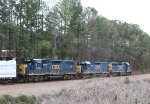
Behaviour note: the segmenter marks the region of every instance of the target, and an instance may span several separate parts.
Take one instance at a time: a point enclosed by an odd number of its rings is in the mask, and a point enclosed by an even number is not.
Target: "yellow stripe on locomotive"
[[[77,65],[76,68],[76,73],[81,73],[81,65]]]
[[[26,64],[20,64],[19,67],[19,74],[24,75],[26,74]]]
[[[112,72],[112,63],[110,63],[109,62],[108,67],[109,72]]]

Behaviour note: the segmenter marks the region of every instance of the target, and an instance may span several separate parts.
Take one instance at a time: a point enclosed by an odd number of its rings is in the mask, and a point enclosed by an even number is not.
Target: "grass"
[[[36,104],[36,97],[35,96],[31,96],[21,95],[17,97],[13,97],[9,95],[5,95],[1,97],[0,98],[0,104]]]

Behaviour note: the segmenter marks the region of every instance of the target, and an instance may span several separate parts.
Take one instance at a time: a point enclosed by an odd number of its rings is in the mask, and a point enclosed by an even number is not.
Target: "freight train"
[[[17,62],[15,58],[5,57],[7,58],[0,58],[0,82],[3,83],[10,82],[8,81],[15,82],[20,82],[39,81],[48,80],[53,78],[56,77],[61,77],[64,79],[80,79],[96,77],[116,76],[123,75],[131,75],[131,71],[130,64],[127,62],[110,62],[92,61],[93,62],[87,61],[82,61],[78,62],[71,60],[61,60],[41,59],[27,59],[23,62],[19,64]]]

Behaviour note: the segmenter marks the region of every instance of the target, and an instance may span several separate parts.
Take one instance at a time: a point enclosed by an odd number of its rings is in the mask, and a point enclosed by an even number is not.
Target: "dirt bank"
[[[49,82],[43,83],[34,83],[11,85],[4,86],[0,85],[0,95],[3,95],[8,94],[14,96],[16,96],[22,94],[29,95],[33,95],[37,97],[37,101],[39,104],[43,103],[44,104],[91,104],[141,104],[149,104],[150,102],[150,74],[145,74],[143,75],[132,76],[124,77],[102,78],[97,78],[81,80],[60,81]]]

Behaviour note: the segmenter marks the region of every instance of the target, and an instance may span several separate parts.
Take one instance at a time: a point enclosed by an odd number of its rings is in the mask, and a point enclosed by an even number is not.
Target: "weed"
[[[131,82],[129,78],[127,76],[124,81],[125,84],[130,84]]]

